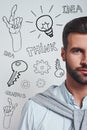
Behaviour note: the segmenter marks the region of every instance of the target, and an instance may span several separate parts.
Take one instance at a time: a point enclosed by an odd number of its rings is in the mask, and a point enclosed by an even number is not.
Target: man
[[[87,130],[87,17],[81,17],[73,20],[66,24],[65,27],[63,31],[63,43],[64,47],[61,50],[61,55],[66,64],[66,81],[59,86],[56,85],[49,88],[45,92],[38,94],[34,97],[29,100],[24,107],[22,113],[21,121],[19,130]]]

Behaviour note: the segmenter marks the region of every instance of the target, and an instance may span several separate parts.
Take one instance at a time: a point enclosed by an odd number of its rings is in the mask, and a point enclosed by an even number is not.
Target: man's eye
[[[81,49],[73,49],[72,51],[73,53],[77,53],[77,54],[82,52]]]

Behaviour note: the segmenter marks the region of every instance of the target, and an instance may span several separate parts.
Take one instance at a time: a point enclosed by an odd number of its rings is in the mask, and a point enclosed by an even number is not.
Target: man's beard
[[[67,71],[74,80],[79,83],[83,85],[87,85],[87,74],[84,74],[78,73],[80,69],[87,69],[87,65],[80,67],[78,67],[73,70],[70,66],[66,60],[66,67]]]

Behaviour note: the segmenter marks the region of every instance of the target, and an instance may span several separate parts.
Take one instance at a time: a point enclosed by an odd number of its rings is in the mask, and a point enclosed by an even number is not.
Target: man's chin
[[[83,75],[82,75],[76,74],[78,75],[74,75],[73,79],[74,77],[74,81],[75,79],[79,84],[86,85],[87,85],[87,74]]]
[[[83,85],[87,85],[87,79],[77,79],[76,81],[79,83]]]

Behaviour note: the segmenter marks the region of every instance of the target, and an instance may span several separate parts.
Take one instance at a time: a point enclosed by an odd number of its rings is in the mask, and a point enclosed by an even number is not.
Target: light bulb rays
[[[27,23],[36,25],[36,29],[34,29],[31,31],[29,32],[32,33],[37,31],[35,30],[39,30],[39,32],[45,33],[47,36],[52,37],[53,37],[53,26],[54,22],[51,16],[52,15],[48,15],[51,14],[53,9],[54,5],[51,5],[50,9],[48,10],[48,14],[46,15],[44,15],[44,11],[42,6],[40,6],[40,10],[41,14],[38,18],[35,12],[31,10],[32,15],[37,19],[33,22],[34,21],[26,21]],[[54,16],[54,18],[58,18],[61,14],[57,14],[59,15]],[[62,24],[56,24],[56,26],[62,26]],[[41,34],[39,34],[38,36],[38,40],[40,38]]]
[[[53,4],[49,10],[49,14],[51,12],[54,6]]]

